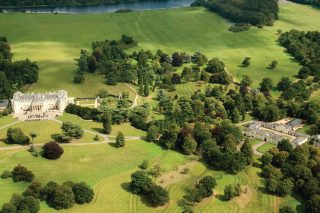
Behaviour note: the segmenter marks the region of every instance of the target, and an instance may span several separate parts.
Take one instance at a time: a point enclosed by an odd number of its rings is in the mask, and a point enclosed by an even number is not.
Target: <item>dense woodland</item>
[[[0,7],[22,7],[43,6],[69,6],[86,5],[90,5],[109,4],[114,4],[122,2],[130,2],[141,1],[139,0],[0,0]]]
[[[298,3],[307,4],[314,5],[320,7],[320,0],[290,0],[290,1]]]
[[[320,156],[319,149],[306,144],[293,148],[291,143],[287,139],[278,144],[277,148],[272,149],[263,156],[262,157],[263,168],[262,169],[262,175],[265,179],[265,188],[267,192],[283,197],[293,194],[298,194],[307,201],[307,212],[312,213],[318,213],[320,209]]]
[[[249,23],[255,25],[272,25],[274,21],[278,19],[278,15],[279,9],[277,0],[240,0],[242,1],[236,0],[209,0],[203,3],[207,8],[234,22],[239,23]],[[202,1],[199,1],[200,6]]]
[[[20,90],[23,86],[27,84],[31,84],[37,82],[38,78],[38,72],[39,68],[35,61],[34,63],[28,59],[23,60],[19,61],[12,61],[12,56],[11,49],[6,37],[0,37],[0,99],[7,99],[11,97],[12,93],[16,90]]]
[[[245,119],[246,115],[250,114],[260,120],[270,122],[278,120],[287,116],[305,119],[310,124],[318,126],[320,111],[318,101],[309,101],[312,91],[316,90],[319,86],[318,82],[301,80],[294,82],[284,76],[279,83],[273,81],[269,78],[264,78],[257,90],[251,87],[252,81],[249,76],[244,76],[241,82],[233,89],[228,89],[228,84],[232,83],[232,79],[223,81],[215,76],[226,73],[224,63],[217,58],[208,59],[205,55],[198,53],[190,56],[186,53],[175,53],[170,56],[159,49],[155,55],[150,51],[141,50],[130,54],[125,53],[116,42],[93,42],[93,51],[91,55],[87,53],[85,59],[79,59],[79,68],[84,64],[84,72],[97,72],[106,76],[106,83],[115,84],[120,81],[128,82],[139,86],[141,95],[148,96],[150,91],[159,90],[156,99],[158,106],[152,109],[148,104],[131,109],[119,108],[113,110],[99,109],[93,109],[72,105],[68,106],[66,111],[80,116],[86,119],[94,119],[102,122],[106,132],[110,132],[111,125],[130,121],[131,125],[147,132],[146,141],[155,142],[165,148],[176,150],[187,155],[194,154],[201,155],[208,167],[234,173],[241,171],[252,162],[252,154],[251,147],[246,142],[240,151],[235,148],[243,139],[240,128],[231,123],[237,123]],[[169,92],[175,90],[175,85],[187,82],[206,82],[210,83],[204,91],[197,91],[190,97],[170,96]],[[163,115],[165,119],[157,120],[150,120],[150,114],[151,110]],[[282,92],[280,98],[276,100],[271,95],[271,91],[275,88]],[[307,42],[299,44],[299,50],[307,49],[310,44]],[[318,59],[306,50],[306,57],[313,61]],[[246,57],[242,65],[250,66],[250,59]],[[277,63],[273,60],[270,65],[270,73]],[[183,66],[181,74],[175,68]],[[280,37],[280,41],[284,41],[286,33]],[[128,67],[132,69],[124,69]]]
[[[296,60],[300,62],[303,67],[300,71],[298,75],[299,78],[306,79],[310,75],[315,77],[317,82],[320,77],[320,31],[311,31],[307,32],[292,30],[289,32],[282,33],[279,39],[280,44],[284,46],[290,54],[294,56]]]

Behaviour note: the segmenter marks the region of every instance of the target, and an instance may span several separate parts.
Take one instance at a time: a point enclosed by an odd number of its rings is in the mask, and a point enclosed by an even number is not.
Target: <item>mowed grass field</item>
[[[98,133],[103,133],[103,124],[101,123],[89,120],[84,120],[77,116],[68,113],[64,113],[64,115],[58,118],[61,121],[67,121],[78,124],[79,125],[84,129],[86,129],[91,131],[95,131]],[[120,131],[126,136],[145,136],[146,133],[144,131],[137,129],[126,123],[123,124],[117,125],[113,125],[112,128],[111,136],[116,136],[119,131]]]
[[[216,179],[218,184],[215,190],[215,196],[205,199],[194,207],[195,212],[215,212],[219,213],[240,212],[246,212],[250,213],[259,212],[265,213],[276,212],[283,203],[295,207],[301,203],[291,197],[283,198],[276,197],[261,192],[262,180],[258,175],[260,169],[251,167],[236,175],[227,174],[223,172],[207,170],[201,163],[196,163],[190,170],[189,174],[180,179],[175,183],[166,186],[170,195],[170,201],[166,206],[153,209],[144,204],[139,196],[134,195],[128,191],[128,185],[131,173],[139,169],[137,166],[145,159],[149,160],[152,164],[159,164],[163,170],[163,172],[172,171],[175,166],[187,163],[190,159],[178,153],[173,151],[162,150],[158,145],[141,141],[128,141],[126,145],[123,149],[117,149],[105,144],[86,146],[75,146],[77,147],[64,146],[65,152],[61,159],[54,161],[49,161],[40,157],[33,157],[30,153],[25,150],[0,151],[0,170],[1,174],[5,170],[10,170],[19,163],[25,166],[36,174],[36,180],[44,183],[48,181],[53,180],[60,183],[67,180],[80,181],[85,181],[94,188],[95,194],[95,198],[90,204],[81,206],[75,206],[67,210],[61,210],[60,212],[164,212],[181,212],[181,208],[178,204],[185,193],[186,188],[190,187],[198,180],[204,176],[209,175],[213,175]],[[26,188],[28,183],[14,183],[9,179],[6,180],[0,179],[0,205],[9,200],[12,193],[22,193]],[[221,200],[222,193],[225,185],[238,182],[243,186],[247,188],[247,192],[240,197],[228,202]],[[41,212],[58,212],[42,203],[41,208]]]
[[[233,33],[227,30],[232,24],[217,15],[202,8],[188,8],[167,10],[147,11],[117,14],[90,14],[80,15],[60,14],[56,15],[50,14],[0,14],[0,25],[3,35],[8,37],[11,44],[15,59],[22,59],[26,57],[38,61],[41,69],[39,82],[28,89],[34,92],[63,89],[67,90],[71,96],[81,97],[94,96],[100,90],[104,88],[116,93],[125,90],[130,91],[125,84],[120,84],[116,87],[109,87],[105,85],[100,75],[86,75],[86,82],[82,85],[76,85],[72,83],[73,72],[76,68],[74,59],[78,57],[81,48],[89,49],[92,41],[108,39],[117,39],[124,33],[132,36],[139,41],[139,46],[134,49],[142,48],[154,51],[161,49],[168,53],[185,51],[191,54],[199,50],[210,57],[218,57],[224,61],[236,80],[240,80],[243,75],[250,75],[254,81],[253,86],[257,87],[261,79],[268,76],[277,83],[282,76],[292,77],[298,73],[299,66],[277,43],[277,30],[287,31],[294,28],[301,30],[315,30],[320,28],[320,18],[319,11],[305,6],[290,3],[288,4],[280,4],[280,20],[276,22],[274,26],[261,29],[254,28],[247,32]],[[238,67],[244,57],[252,57],[251,67],[245,68]],[[271,71],[266,68],[272,60],[276,60],[280,63],[277,68]]]
[[[15,124],[11,126],[0,130],[0,147],[3,146],[8,146],[5,142],[7,130],[10,128],[20,128],[26,135],[30,137],[29,134],[32,132],[36,132],[38,136],[32,141],[32,142],[36,144],[39,143],[46,143],[54,140],[55,135],[60,134],[62,133],[61,126],[61,124],[54,121],[32,121],[28,122],[20,122]],[[78,140],[74,140],[71,142],[83,143],[94,142],[93,137],[94,139],[95,135],[90,133],[85,132],[82,138]],[[99,138],[99,141],[102,141],[102,138]],[[5,123],[8,124],[10,123]]]

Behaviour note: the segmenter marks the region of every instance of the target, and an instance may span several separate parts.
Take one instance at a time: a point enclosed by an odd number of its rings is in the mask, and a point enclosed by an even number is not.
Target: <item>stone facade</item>
[[[275,144],[279,142],[284,139],[288,139],[295,145],[300,145],[307,142],[309,140],[310,136],[302,133],[296,132],[297,129],[302,126],[302,120],[298,119],[295,119],[291,121],[284,124],[274,123],[258,122],[254,122],[250,124],[244,132],[244,135],[263,141],[269,142]]]
[[[20,120],[46,120],[55,118],[55,116],[61,115],[68,104],[73,103],[73,99],[68,97],[67,91],[61,90],[60,91],[51,93],[38,93],[36,94],[32,93],[24,94],[20,92],[16,92],[13,96],[11,103],[13,112],[15,117],[16,117]]]

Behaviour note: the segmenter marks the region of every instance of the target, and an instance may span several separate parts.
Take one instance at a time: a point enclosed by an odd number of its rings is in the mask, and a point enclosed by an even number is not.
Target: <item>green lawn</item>
[[[64,115],[59,117],[58,119],[62,121],[69,121],[77,124],[81,126],[82,128],[100,133],[104,130],[103,129],[102,123],[97,122],[89,120],[84,120],[77,116],[71,114],[65,113],[64,114]],[[112,128],[111,136],[116,136],[119,131],[124,132],[122,133],[126,136],[145,136],[145,132],[141,130],[137,129],[133,127],[127,123],[119,125],[113,125]]]
[[[31,122],[20,122],[14,125],[7,128],[3,129],[0,130],[0,146],[6,146],[8,145],[4,143],[6,137],[6,133],[8,128],[21,128],[24,133],[29,136],[30,132],[35,132],[39,135],[34,139],[33,143],[46,143],[54,140],[54,135],[62,133],[61,126],[62,125],[58,123],[53,121],[41,121],[33,122],[29,121]],[[84,133],[84,135],[81,139],[72,141],[75,142],[80,142],[78,143],[87,142],[94,142],[93,137],[94,139],[95,135],[88,133]],[[99,138],[100,142],[103,138]]]
[[[7,115],[9,116],[0,117],[0,128],[3,126],[7,125],[16,121],[18,119],[13,118],[12,115]]]
[[[195,212],[215,212],[219,213],[246,212],[250,213],[259,212],[265,213],[274,212],[278,212],[279,205],[283,203],[292,205],[294,207],[301,203],[290,197],[284,199],[266,194],[261,192],[262,180],[258,175],[260,169],[251,167],[236,175],[227,174],[223,172],[215,171],[210,171],[200,163],[196,163],[191,169],[188,175],[177,182],[166,187],[170,194],[170,200],[169,204],[163,207],[152,209],[141,202],[140,197],[132,194],[127,191],[128,184],[130,180],[130,174],[137,170],[139,165],[143,160],[147,159],[153,164],[159,163],[164,172],[173,170],[174,166],[186,163],[189,160],[184,156],[176,152],[172,151],[163,150],[158,146],[152,143],[147,143],[143,141],[129,141],[123,149],[117,149],[105,144],[89,146],[75,146],[77,147],[64,146],[65,152],[61,159],[54,161],[49,161],[40,157],[34,157],[28,152],[24,150],[16,151],[0,151],[0,174],[5,170],[10,170],[15,166],[20,163],[35,173],[37,181],[44,182],[52,180],[60,183],[67,180],[80,181],[85,181],[94,188],[96,196],[91,204],[80,206],[75,206],[68,210],[61,210],[60,212],[126,212],[130,209],[130,212],[181,212],[181,209],[176,202],[181,199],[185,192],[186,187],[191,186],[202,177],[206,175],[213,175],[216,179],[218,184],[215,190],[215,195],[203,201],[195,206]],[[0,179],[0,205],[9,200],[12,192],[20,193],[25,190],[28,184],[24,183],[13,183],[10,179],[4,180]],[[225,185],[238,182],[243,186],[247,187],[247,193],[240,197],[227,202],[220,199],[223,194],[223,190]],[[57,212],[51,208],[42,203],[41,208],[41,212]]]
[[[271,149],[272,148],[276,147],[277,146],[271,143],[267,143],[263,145],[257,149],[257,151],[264,154],[265,153]]]
[[[82,97],[93,96],[104,87],[114,93],[118,93],[124,90],[130,91],[125,85],[121,84],[117,87],[106,86],[101,77],[93,74],[87,76],[84,85],[73,85],[71,76],[76,68],[74,59],[78,57],[81,48],[90,48],[91,41],[109,39],[116,39],[124,33],[132,36],[139,41],[139,46],[134,49],[142,48],[154,50],[161,49],[169,53],[176,51],[185,51],[191,54],[196,51],[201,51],[210,57],[219,57],[225,62],[229,71],[237,79],[241,79],[241,75],[250,75],[254,81],[253,86],[257,87],[261,79],[267,76],[272,78],[275,83],[283,76],[293,77],[297,73],[299,66],[276,42],[278,29],[287,30],[294,28],[302,30],[319,30],[320,24],[317,11],[305,6],[290,4],[280,4],[280,19],[274,26],[261,29],[254,28],[247,32],[235,33],[227,31],[231,24],[219,16],[202,8],[191,8],[112,14],[93,14],[79,15],[61,14],[57,15],[49,14],[0,14],[0,27],[5,30],[2,35],[7,36],[11,44],[15,59],[30,58],[39,62],[40,68],[40,81],[29,88],[33,92],[66,89],[71,96]],[[252,65],[247,68],[241,68],[237,65],[247,56],[252,58]],[[279,64],[277,69],[271,71],[265,68],[273,60],[278,60]]]
[[[251,139],[250,142],[251,145],[253,146],[261,142],[260,140],[256,139]]]
[[[151,211],[151,209],[142,204],[138,196],[135,196],[123,189],[130,180],[130,174],[138,169],[138,165],[145,159],[149,160],[153,164],[158,163],[164,171],[168,170],[172,170],[174,166],[187,162],[186,157],[176,152],[163,150],[155,144],[142,141],[128,141],[123,149],[118,149],[106,144],[86,146],[64,146],[64,154],[61,159],[55,161],[51,161],[38,157],[33,157],[30,153],[25,150],[15,151],[0,151],[0,174],[5,170],[10,170],[18,164],[22,164],[35,173],[37,181],[44,182],[52,180],[59,182],[70,180],[77,181],[85,181],[95,189],[96,199],[89,205],[79,206],[63,212],[107,212],[112,210],[118,212],[125,212],[130,208],[133,212],[135,207],[143,208],[144,212]],[[13,183],[10,179],[6,180],[0,179],[0,206],[9,200],[13,192],[19,193],[26,189],[27,184],[23,183]],[[54,210],[43,205],[40,212],[55,212]]]

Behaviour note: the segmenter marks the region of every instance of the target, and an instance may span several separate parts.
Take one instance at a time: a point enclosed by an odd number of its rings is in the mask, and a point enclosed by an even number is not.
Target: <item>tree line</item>
[[[32,182],[25,191],[21,194],[13,194],[11,199],[8,203],[4,203],[1,209],[0,208],[0,213],[26,212],[35,213],[40,212],[40,201],[44,201],[51,207],[57,210],[62,209],[68,209],[72,207],[76,204],[80,205],[84,204],[89,203],[93,200],[94,196],[94,192],[91,187],[84,182],[80,182],[76,183],[72,181],[67,181],[61,184],[51,181],[46,184],[47,185],[42,185],[40,182],[34,181],[35,176],[32,172],[22,165],[19,165],[14,168],[12,172],[5,171],[0,177],[4,179],[11,177],[14,182]]]
[[[290,1],[303,4],[308,4],[313,5],[319,7],[320,7],[320,0],[290,0]]]
[[[114,4],[122,2],[129,2],[140,1],[138,0],[0,0],[0,6],[5,7],[25,7],[46,6],[71,6],[90,5],[111,4]]]
[[[0,99],[9,99],[12,95],[14,91],[19,90],[25,85],[34,83],[38,81],[38,72],[39,68],[36,62],[33,62],[28,59],[16,61],[13,61],[12,58],[11,48],[6,37],[0,37]]]
[[[320,80],[320,31],[309,31],[307,32],[295,30],[291,30],[291,31],[280,34],[279,40],[280,44],[285,47],[290,54],[294,56],[297,61],[303,66],[298,73],[298,77],[302,79],[306,79],[310,76],[314,76],[316,82]]]
[[[249,23],[253,25],[259,26],[266,25],[273,25],[273,22],[277,20],[279,11],[278,2],[277,0],[246,0],[236,1],[214,0],[208,0],[207,2],[203,2],[202,4],[210,10],[217,13],[222,16],[234,22],[239,23]],[[199,3],[201,6],[201,1]]]

